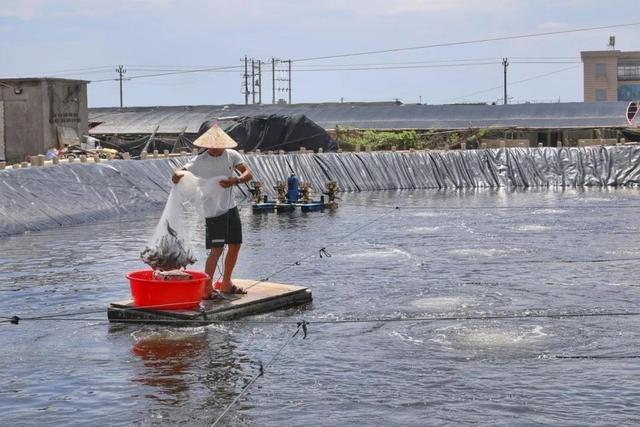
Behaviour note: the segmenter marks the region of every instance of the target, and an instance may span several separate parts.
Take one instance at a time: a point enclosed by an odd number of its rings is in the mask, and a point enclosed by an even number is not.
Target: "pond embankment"
[[[311,182],[316,192],[324,191],[325,182],[336,180],[343,192],[406,189],[437,189],[534,187],[637,186],[640,182],[640,145],[567,148],[517,148],[444,151],[319,153],[243,154],[256,179],[263,182],[263,188],[272,196],[274,185],[294,172],[304,181]],[[115,218],[121,215],[139,213],[162,207],[170,190],[170,175],[172,170],[186,162],[186,156],[143,160],[118,160],[96,163],[76,163],[0,170],[0,236]],[[247,196],[249,186],[239,188]]]

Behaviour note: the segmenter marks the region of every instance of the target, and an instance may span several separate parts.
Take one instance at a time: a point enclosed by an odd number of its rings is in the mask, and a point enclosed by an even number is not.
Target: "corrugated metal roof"
[[[91,81],[79,79],[72,79],[52,77],[23,77],[21,78],[1,78],[0,82],[11,82],[15,83],[26,82],[32,82],[53,81],[74,83],[88,83]]]
[[[367,129],[457,129],[493,127],[498,128],[526,128],[545,129],[609,127],[622,128],[630,126],[626,118],[627,102],[594,102],[590,103],[547,103],[504,105],[426,105],[402,104],[396,105],[335,103],[331,104],[255,105],[139,107],[129,108],[89,108],[89,122],[101,123],[90,130],[90,134],[150,134],[158,127],[159,134],[196,133],[203,122],[211,119],[238,116],[251,116],[263,114],[280,114],[284,115],[303,114],[326,129],[334,129],[338,126]]]

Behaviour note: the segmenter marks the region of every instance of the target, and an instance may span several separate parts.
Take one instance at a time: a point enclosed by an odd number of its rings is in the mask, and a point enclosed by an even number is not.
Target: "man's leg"
[[[205,286],[205,296],[209,295],[213,290],[213,284],[214,276],[218,260],[223,251],[223,247],[212,247],[210,253],[205,264],[205,273],[209,275],[210,279]]]
[[[220,290],[223,292],[230,292],[232,284],[231,279],[233,271],[235,267],[238,256],[241,246],[241,244],[228,244],[228,248],[227,253],[225,257],[224,264],[224,270],[223,277]]]

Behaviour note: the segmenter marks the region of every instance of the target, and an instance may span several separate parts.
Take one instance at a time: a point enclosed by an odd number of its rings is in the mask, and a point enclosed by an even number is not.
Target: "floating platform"
[[[296,208],[300,208],[302,212],[310,212],[321,211],[328,207],[327,203],[321,202],[311,202],[307,203],[277,203],[274,205],[277,212],[293,212]]]
[[[325,204],[320,202],[310,202],[312,203],[300,204],[299,205],[300,207],[302,212],[314,212],[323,210],[325,208]]]
[[[313,201],[315,202],[303,203],[286,203],[270,202],[252,203],[252,209],[254,213],[258,213],[273,212],[274,210],[279,213],[286,212],[291,212],[296,210],[296,208],[300,208],[302,212],[311,212],[322,211],[325,209],[331,209],[336,207],[335,203],[331,202],[327,203],[320,201]]]
[[[261,203],[256,203],[252,204],[252,208],[254,212],[271,212],[275,210],[276,204],[276,202],[263,202]]]
[[[277,212],[281,213],[282,212],[291,212],[295,210],[296,206],[296,204],[292,203],[277,203],[275,206]]]
[[[213,322],[217,320],[231,320],[247,316],[255,315],[291,307],[311,302],[312,298],[311,291],[306,287],[270,282],[259,282],[248,280],[234,279],[234,285],[244,288],[250,287],[245,295],[232,295],[229,300],[202,301],[199,309],[185,310],[168,310],[148,309],[135,307],[132,300],[128,300],[111,303],[107,311],[109,321],[122,323],[143,321],[149,323],[169,323],[173,320],[178,324],[187,324],[192,321],[196,324],[201,324],[209,321]]]

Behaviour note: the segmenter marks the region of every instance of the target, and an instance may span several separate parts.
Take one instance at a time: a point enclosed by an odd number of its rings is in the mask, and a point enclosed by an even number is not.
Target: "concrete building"
[[[581,52],[584,76],[584,102],[613,101],[634,101],[640,99],[640,51],[623,52],[618,50],[607,50],[603,51],[585,51]]]
[[[87,133],[88,119],[87,92],[87,81],[52,78],[22,78],[18,79],[0,79],[0,161],[11,163],[22,161],[31,155],[44,154],[50,147],[59,147],[80,142],[82,135]]]

